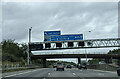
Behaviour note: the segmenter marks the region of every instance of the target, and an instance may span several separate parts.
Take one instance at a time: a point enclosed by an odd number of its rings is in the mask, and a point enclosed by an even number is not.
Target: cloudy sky
[[[47,30],[61,30],[62,34],[70,34],[85,33],[85,38],[88,39],[92,39],[113,38],[117,38],[118,36],[118,3],[116,2],[19,2],[4,2],[2,5],[2,19],[3,23],[2,32],[3,39],[15,39],[17,43],[18,42],[28,42],[28,31],[29,27],[32,27],[32,41],[35,42],[42,42],[44,37],[43,32]],[[103,50],[107,51],[110,49],[100,49]],[[88,31],[91,31],[91,33],[88,33]]]

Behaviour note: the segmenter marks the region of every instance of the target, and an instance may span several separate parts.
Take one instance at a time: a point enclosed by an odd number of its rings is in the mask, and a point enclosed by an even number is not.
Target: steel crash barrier
[[[118,76],[120,76],[120,67],[117,71]]]

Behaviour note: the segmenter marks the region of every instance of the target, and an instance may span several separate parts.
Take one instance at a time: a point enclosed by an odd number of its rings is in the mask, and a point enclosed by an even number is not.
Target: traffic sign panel
[[[57,36],[61,35],[61,32],[59,31],[44,31],[44,41],[51,41],[51,36],[55,36],[53,35]]]
[[[59,31],[44,31],[44,36],[53,35],[61,35],[61,32]]]
[[[76,40],[83,40],[83,34],[76,34],[72,35],[62,35],[54,36],[56,35],[51,36],[51,41],[63,41]]]
[[[70,35],[62,35],[62,41],[73,40],[83,40],[83,34],[74,34]]]

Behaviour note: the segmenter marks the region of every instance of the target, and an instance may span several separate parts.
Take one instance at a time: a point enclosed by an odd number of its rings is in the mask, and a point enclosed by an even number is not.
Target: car
[[[53,65],[53,68],[56,68],[57,66],[55,62]]]
[[[72,68],[72,66],[71,65],[67,65],[66,68]]]
[[[64,64],[63,66],[62,62],[58,62],[57,64],[56,71],[62,70],[63,72],[64,70]]]
[[[117,72],[118,76],[120,76],[120,68],[116,70],[118,71]]]
[[[78,64],[78,69],[87,69],[86,65],[82,64]]]

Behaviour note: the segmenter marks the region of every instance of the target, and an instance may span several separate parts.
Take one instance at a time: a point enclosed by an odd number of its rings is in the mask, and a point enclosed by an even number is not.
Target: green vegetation
[[[58,62],[60,60],[56,61],[50,60],[52,61],[47,61],[46,64],[47,67],[53,67],[53,64]],[[68,64],[76,66],[76,64],[72,62],[62,61],[60,62],[64,63],[62,64],[66,66]]]
[[[78,64],[76,64],[72,62],[70,62],[62,61],[63,65],[67,65],[68,64],[76,66]]]
[[[105,62],[105,59],[99,59],[95,58],[93,59],[88,61],[88,63],[92,65],[93,64],[99,64],[99,62]],[[111,50],[107,53],[110,54],[120,54],[120,49],[113,49],[115,50]],[[117,61],[119,60],[113,59],[112,62],[117,64]]]
[[[120,54],[120,49],[113,49],[115,50],[111,50],[107,53],[110,54]]]
[[[1,42],[2,48],[2,62],[3,68],[5,65],[14,66],[17,64],[19,64],[20,67],[23,66],[27,65],[27,51],[28,45],[25,43],[19,44],[14,41],[16,40],[12,40],[8,39],[10,40],[5,40]],[[41,64],[41,60],[39,59],[34,60],[30,61],[32,62],[32,64],[36,65],[40,65]]]
[[[15,40],[9,40],[11,39],[7,40],[3,40],[5,41],[1,42],[2,48],[2,59],[3,65],[7,63],[7,64],[11,64],[10,63],[14,65],[14,64],[25,65],[25,64],[27,60],[27,44],[23,43],[25,44],[19,44],[15,42],[13,41]]]
[[[16,71],[27,70],[29,70],[27,68],[24,68],[20,69],[15,69],[5,70],[1,72],[3,73]]]
[[[99,64],[99,62],[102,62],[106,60],[102,59],[99,59],[93,58],[92,60],[88,60],[88,63],[91,65],[95,64]]]
[[[2,73],[10,72],[17,71],[26,70],[39,68],[41,67],[29,67],[27,68],[23,68],[15,69],[3,70]]]
[[[19,64],[20,68],[21,66],[25,67],[23,66],[27,65],[27,51],[28,45],[25,43],[20,44],[16,42],[14,41],[16,40],[7,39],[9,40],[5,40],[1,42],[2,48],[2,63],[3,69],[6,65],[10,67],[11,66],[15,66]],[[33,65],[36,66],[42,67],[41,60],[42,59],[36,59],[31,61],[32,65],[33,67]],[[48,67],[52,67],[54,62],[55,63],[58,61],[46,61],[47,68]],[[70,64],[75,65],[75,63],[71,62],[67,62],[63,61],[64,66],[65,65],[69,63]]]

